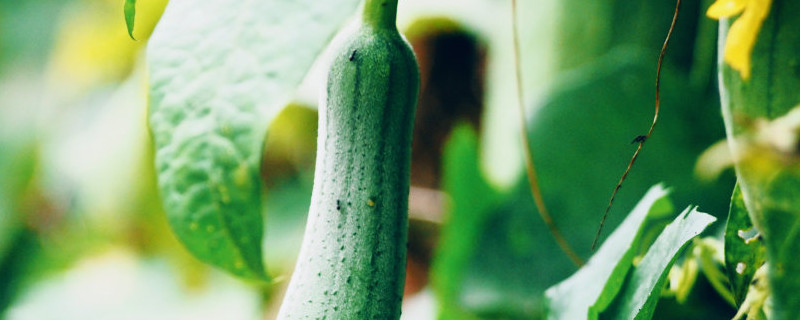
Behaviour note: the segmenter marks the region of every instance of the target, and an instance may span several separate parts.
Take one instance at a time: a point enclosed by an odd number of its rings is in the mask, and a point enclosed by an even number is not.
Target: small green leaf
[[[737,183],[732,195],[730,210],[725,231],[725,264],[736,304],[740,305],[744,300],[751,281],[757,269],[764,263],[766,256],[765,248],[760,238],[755,237],[757,233],[748,214],[740,188]]]
[[[136,40],[133,35],[134,26],[136,11],[135,5],[137,0],[125,0],[124,9],[124,14],[127,30],[129,35],[131,39]]]
[[[263,221],[262,212],[262,189],[259,172],[265,133],[271,122],[287,103],[312,64],[347,18],[353,14],[359,2],[355,0],[322,1],[306,0],[244,1],[208,0],[204,1],[171,0],[149,43],[147,57],[150,79],[149,123],[156,150],[155,158],[160,190],[170,225],[180,241],[197,258],[243,278],[259,281],[268,281],[262,259]]]
[[[698,235],[709,225],[717,219],[690,207],[685,210],[671,223],[662,232],[636,267],[629,273],[619,294],[608,308],[601,315],[600,319],[651,319],[666,279],[669,270],[681,250],[687,245],[690,240]]]
[[[616,295],[623,284],[626,275],[632,264],[644,222],[648,216],[658,216],[662,214],[672,212],[673,207],[667,196],[668,192],[660,184],[651,188],[619,227],[613,232],[587,264],[569,278],[552,287],[545,292],[547,299],[548,319],[578,320],[583,319],[597,319],[598,311],[606,308]]]

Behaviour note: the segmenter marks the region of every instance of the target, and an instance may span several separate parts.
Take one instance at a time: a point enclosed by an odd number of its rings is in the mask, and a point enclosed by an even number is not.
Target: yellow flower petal
[[[741,78],[746,80],[749,79],[750,73],[750,66],[752,49],[755,39],[755,35],[747,29],[745,24],[739,24],[735,22],[731,27],[727,38],[726,39],[724,61],[732,68],[740,73]]]
[[[707,16],[711,18],[718,19],[722,17],[729,17],[735,15],[739,13],[744,9],[748,2],[748,0],[718,0],[710,6],[706,13]]]
[[[745,80],[749,79],[751,72],[751,59],[753,48],[760,30],[762,24],[769,12],[771,0],[750,0],[742,15],[732,25],[727,36],[725,46],[724,61],[740,73],[740,76]]]

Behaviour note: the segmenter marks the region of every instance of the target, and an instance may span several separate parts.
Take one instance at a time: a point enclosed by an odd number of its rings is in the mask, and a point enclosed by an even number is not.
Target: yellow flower
[[[730,17],[742,13],[740,17],[731,25],[726,40],[724,51],[724,61],[740,73],[741,77],[745,80],[749,79],[751,71],[751,58],[753,47],[762,24],[769,12],[772,0],[718,0],[710,6],[707,12],[708,16],[715,19],[719,19],[723,17]]]

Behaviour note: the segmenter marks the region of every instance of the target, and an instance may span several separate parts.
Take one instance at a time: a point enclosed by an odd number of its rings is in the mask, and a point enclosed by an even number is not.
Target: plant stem
[[[538,211],[543,221],[564,253],[570,258],[575,265],[579,267],[583,265],[583,261],[570,246],[555,224],[546,207],[540,189],[535,168],[533,161],[528,138],[526,122],[527,119],[523,102],[522,82],[520,57],[520,52],[518,29],[516,15],[516,0],[512,0],[512,21],[514,54],[514,58],[516,69],[516,80],[519,112],[520,112],[521,129],[527,176],[534,201]]]
[[[364,4],[362,15],[362,19],[365,24],[378,27],[382,27],[392,29],[396,29],[396,17],[398,0],[366,0]]]

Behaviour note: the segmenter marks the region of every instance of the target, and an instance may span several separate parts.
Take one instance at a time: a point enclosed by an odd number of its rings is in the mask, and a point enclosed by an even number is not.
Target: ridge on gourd
[[[405,274],[411,136],[419,87],[419,74],[415,56],[409,45],[396,29],[395,20],[397,1],[366,0],[359,27],[350,32],[336,52],[328,75],[325,93],[321,100],[316,171],[306,231],[297,264],[277,319],[399,319]]]

